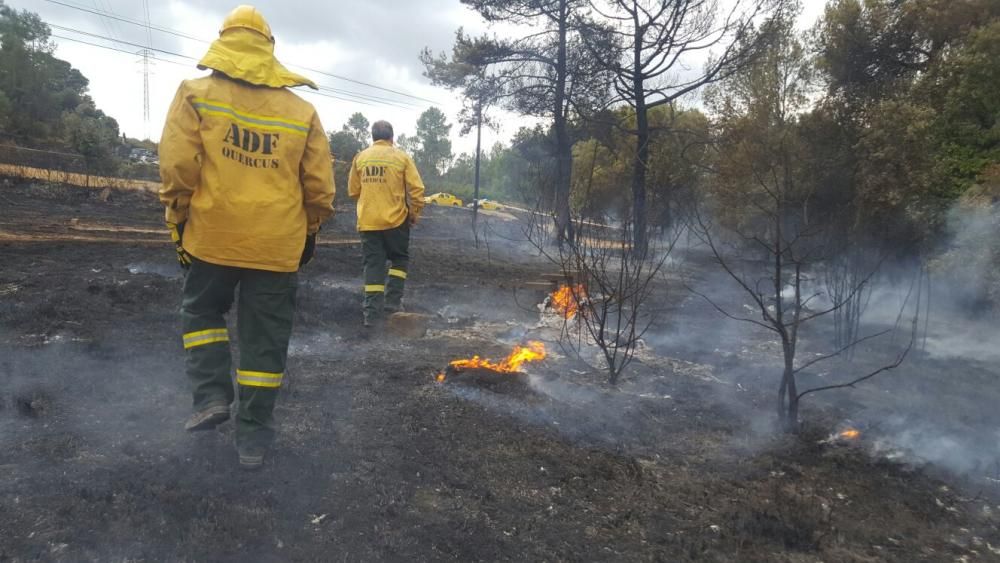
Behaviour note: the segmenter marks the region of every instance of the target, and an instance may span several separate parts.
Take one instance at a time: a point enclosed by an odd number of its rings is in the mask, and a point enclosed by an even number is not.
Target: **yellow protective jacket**
[[[349,196],[357,201],[358,231],[388,230],[400,226],[409,216],[418,219],[423,207],[424,185],[411,157],[387,140],[381,140],[356,155],[351,165],[348,188]]]
[[[186,222],[183,239],[183,248],[196,258],[213,264],[281,272],[297,272],[307,233],[315,233],[332,212],[335,189],[328,140],[314,107],[289,90],[233,80],[217,72],[211,76],[182,82],[171,105],[159,147],[162,186],[159,197],[166,206],[167,223]]]

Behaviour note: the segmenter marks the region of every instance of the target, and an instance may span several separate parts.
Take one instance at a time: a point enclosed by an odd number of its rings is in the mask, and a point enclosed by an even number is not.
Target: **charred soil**
[[[997,501],[987,496],[976,498],[921,467],[888,461],[854,445],[821,444],[835,415],[822,409],[801,436],[785,437],[761,428],[771,411],[766,395],[729,393],[732,362],[708,355],[693,361],[640,359],[615,389],[560,349],[503,385],[483,384],[481,373],[435,381],[451,359],[476,355],[501,359],[518,340],[532,335],[550,266],[517,240],[518,228],[502,217],[487,218],[490,237],[476,250],[465,209],[432,209],[414,234],[407,308],[430,318],[426,337],[404,340],[361,327],[361,256],[348,207],[323,231],[316,259],[300,275],[299,309],[286,380],[278,408],[279,439],[260,473],[239,472],[229,423],[199,436],[186,435],[181,426],[190,409],[179,330],[180,275],[155,196],[36,185],[0,187],[0,525],[0,561],[131,561],[252,559],[262,561],[945,561],[998,559]]]

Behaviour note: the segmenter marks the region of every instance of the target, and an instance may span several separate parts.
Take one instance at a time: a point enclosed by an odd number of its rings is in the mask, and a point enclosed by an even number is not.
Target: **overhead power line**
[[[111,23],[107,17],[101,16],[100,21],[102,26],[107,32],[110,37],[117,41],[117,38]],[[96,8],[98,0],[93,0]]]
[[[135,56],[134,52],[110,46],[56,34],[52,34],[53,37],[63,40],[108,50],[132,56]],[[315,91],[307,89],[297,90],[300,93],[317,96],[374,107],[376,105],[364,101],[347,98],[319,91]],[[188,67],[188,64],[168,59],[159,59],[157,60],[181,66]],[[176,55],[189,59],[193,58],[180,55]]]
[[[318,85],[321,91],[329,94],[327,97],[374,107],[378,104],[408,110],[416,109],[407,102],[403,102],[366,94],[351,92],[323,85]],[[138,43],[119,40],[117,42],[126,45],[140,48],[146,51],[153,51],[195,62],[198,62],[196,58],[176,52],[155,48],[148,48]],[[51,28],[73,33],[96,39],[109,40],[106,36],[46,22]],[[73,41],[73,39],[63,36],[52,36]],[[299,91],[316,95],[316,92],[304,90]],[[76,41],[90,45],[104,47],[88,42]],[[118,51],[127,52],[134,55],[135,53],[113,48]],[[157,60],[166,60],[159,57]]]
[[[144,44],[120,40],[114,40],[105,36],[56,24],[44,22],[51,28],[74,33],[98,39],[107,40],[112,40],[118,43],[142,49],[148,48]],[[183,54],[163,49],[148,47],[149,50],[190,60],[196,61],[197,59]],[[135,54],[133,51],[129,54]]]
[[[319,89],[343,96],[350,96],[344,101],[357,101],[366,105],[373,105],[365,102],[372,102],[376,104],[386,105],[403,109],[411,110],[415,109],[412,103],[378,96],[330,87],[319,84]],[[159,48],[148,48],[142,44],[120,40],[115,42],[140,48],[144,50],[153,51],[197,62],[197,58]],[[108,40],[106,36],[46,22],[49,27],[86,36],[97,39]]]
[[[207,44],[211,41],[168,28],[153,25],[100,10],[94,10],[58,0],[44,0],[50,3],[93,14],[101,17],[105,17],[133,25],[144,27],[148,30],[152,30],[190,40]],[[439,102],[399,90],[388,88],[340,75],[326,72],[290,62],[289,65],[310,72],[378,90],[437,105],[441,105]],[[399,103],[407,103],[400,101]]]
[[[135,56],[134,51],[128,51],[123,49],[91,42],[56,34],[51,34],[51,37],[57,38],[63,40],[81,44],[113,51],[133,56]],[[168,59],[157,59],[160,61],[169,63],[181,66],[188,67],[188,64]]]
[[[439,102],[400,91],[378,86],[373,84],[322,71],[293,63],[288,64],[306,71],[353,83],[388,92],[437,105],[441,105]]]

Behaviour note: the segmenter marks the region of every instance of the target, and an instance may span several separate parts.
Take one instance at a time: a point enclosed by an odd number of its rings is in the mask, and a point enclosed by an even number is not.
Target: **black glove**
[[[303,266],[309,263],[314,257],[317,233],[313,233],[307,235],[303,251],[299,265]]]
[[[175,242],[178,264],[185,270],[189,269],[192,261],[190,256],[183,247],[182,240],[185,222],[175,224],[173,223],[167,223],[168,229],[170,230],[171,238]]]

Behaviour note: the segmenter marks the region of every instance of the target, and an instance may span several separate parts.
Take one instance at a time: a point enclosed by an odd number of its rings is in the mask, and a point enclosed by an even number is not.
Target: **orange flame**
[[[862,433],[858,430],[853,428],[849,428],[837,434],[837,437],[842,439],[853,440],[859,438]]]
[[[526,346],[517,345],[508,357],[496,364],[488,359],[482,359],[477,355],[470,359],[455,360],[449,363],[450,368],[459,369],[486,369],[501,373],[516,373],[524,363],[539,361],[546,357],[546,353],[544,343],[537,341],[529,341]],[[443,372],[436,376],[437,382],[443,382],[446,376]]]
[[[582,283],[575,286],[563,285],[556,291],[549,295],[553,308],[561,314],[566,320],[573,319],[576,315],[579,308],[579,303],[586,298],[586,291]]]

